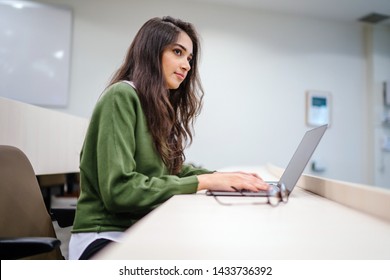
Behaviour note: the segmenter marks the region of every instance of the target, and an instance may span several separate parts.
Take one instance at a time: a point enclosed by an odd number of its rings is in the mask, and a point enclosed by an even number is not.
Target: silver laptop
[[[326,124],[307,131],[297,148],[285,170],[278,182],[268,182],[270,185],[270,189],[266,191],[250,192],[252,191],[207,191],[205,194],[215,196],[258,196],[262,197],[273,196],[284,196],[288,197],[294,188],[321,139],[329,125]]]

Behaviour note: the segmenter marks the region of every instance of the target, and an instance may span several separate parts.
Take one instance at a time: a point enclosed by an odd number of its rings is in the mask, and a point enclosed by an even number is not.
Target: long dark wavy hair
[[[195,119],[200,112],[202,106],[203,90],[198,71],[198,62],[200,51],[200,45],[197,33],[192,24],[170,17],[153,18],[146,22],[138,32],[129,48],[124,62],[114,74],[109,84],[111,85],[122,80],[126,80],[134,82],[136,90],[141,102],[155,146],[163,161],[173,175],[179,173],[185,160],[184,150],[186,146],[192,143],[193,137],[192,132]],[[177,42],[180,32],[185,32],[193,42],[193,53],[190,70],[186,78],[177,89],[167,89],[162,70],[162,53],[168,46]]]

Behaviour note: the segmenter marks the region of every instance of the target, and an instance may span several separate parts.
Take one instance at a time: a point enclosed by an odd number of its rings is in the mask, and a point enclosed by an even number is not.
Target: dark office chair
[[[0,145],[0,254],[0,259],[64,259],[59,247],[61,243],[57,238],[52,222],[52,219],[46,208],[40,188],[31,163],[23,152],[16,147]],[[68,221],[61,226],[67,226],[73,224],[74,213],[74,209],[66,209],[65,217],[68,212]],[[57,219],[61,224],[63,222],[61,217]]]

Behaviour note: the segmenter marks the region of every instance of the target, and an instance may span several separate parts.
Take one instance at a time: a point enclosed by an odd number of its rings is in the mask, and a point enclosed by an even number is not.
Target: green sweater
[[[155,149],[151,135],[148,130],[147,122],[136,92],[128,83],[120,82],[109,87],[97,103],[92,116],[83,146],[80,159],[80,186],[81,190],[72,232],[124,231],[140,218],[174,195],[179,194],[191,194],[197,191],[198,181],[196,175],[210,173],[210,170],[195,168],[189,165],[184,165],[178,176],[170,175],[160,156]]]

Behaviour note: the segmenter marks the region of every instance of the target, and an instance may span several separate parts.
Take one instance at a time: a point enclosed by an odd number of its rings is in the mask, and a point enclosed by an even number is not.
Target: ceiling
[[[222,4],[244,7],[253,9],[254,8],[275,12],[326,19],[348,21],[353,22],[373,12],[390,16],[390,0],[193,0],[191,1],[212,2]],[[380,24],[390,25],[390,20],[388,19],[379,23]]]

